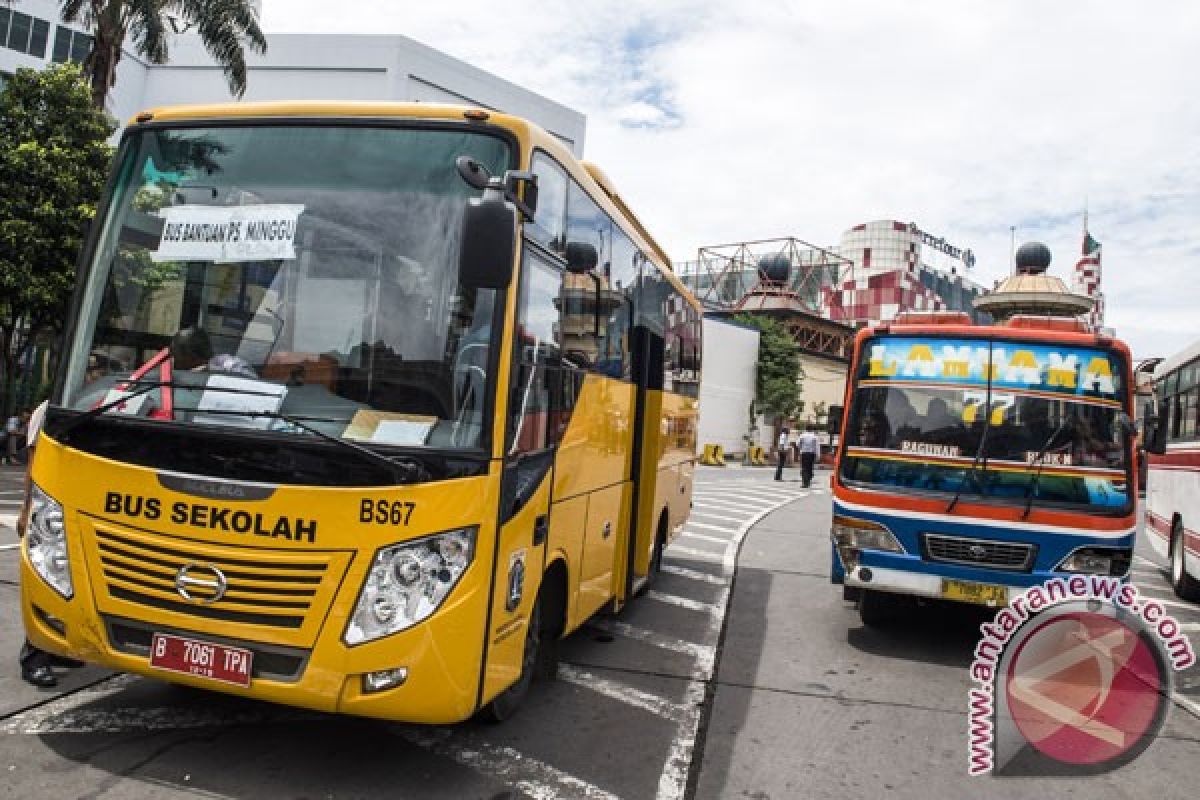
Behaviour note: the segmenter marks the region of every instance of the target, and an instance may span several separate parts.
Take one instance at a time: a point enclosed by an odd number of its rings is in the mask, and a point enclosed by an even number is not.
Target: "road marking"
[[[724,564],[725,560],[723,553],[701,550],[675,544],[671,544],[664,553],[669,557],[684,557],[695,560],[700,560],[718,564]]]
[[[1180,706],[1196,717],[1200,719],[1200,704],[1187,698],[1176,692],[1172,692],[1172,699]]]
[[[708,518],[722,520],[737,523],[739,524],[744,521],[745,517],[734,517],[716,514],[710,512],[704,511],[693,510],[689,517],[689,518],[698,516]]]
[[[695,533],[685,529],[679,536],[710,542],[721,544],[727,544],[730,540],[727,538],[710,536],[703,534]]]
[[[1171,596],[1175,595],[1174,589],[1168,585],[1159,586],[1155,585],[1147,585],[1139,583],[1134,583],[1135,587],[1143,594],[1166,594]]]
[[[783,496],[769,499],[760,497],[755,497],[747,495],[726,493],[721,495],[721,499],[730,498],[734,499],[735,501],[740,499],[749,501],[755,505],[751,506],[756,510],[761,510],[764,504],[774,502],[789,502],[803,495]]]
[[[0,545],[0,552],[4,551],[13,550],[17,549],[19,547],[19,543],[10,544]]]
[[[664,564],[661,568],[662,572],[685,578],[690,580],[712,584],[713,585],[724,586],[728,585],[728,581],[721,577],[707,573],[702,572],[671,564]]]
[[[793,499],[801,495],[802,490],[788,491],[784,491],[768,489],[758,489],[746,487],[736,488],[732,493],[725,493],[734,496],[749,497],[750,499],[767,500],[774,502],[784,499]]]
[[[684,706],[685,715],[678,728],[677,734],[673,740],[660,779],[657,796],[658,800],[681,800],[685,794],[692,761],[705,694],[705,684],[699,681],[691,681],[687,686]]]
[[[1182,623],[1178,626],[1182,632],[1191,633],[1200,632],[1200,623]]]
[[[695,506],[703,508],[710,508],[727,511],[742,512],[757,512],[761,510],[761,505],[751,505],[736,503],[728,503],[724,501],[716,502],[706,497],[703,501],[694,501]]]
[[[0,514],[0,526],[5,526],[16,529],[18,514]]]
[[[723,616],[727,599],[727,591],[722,593],[716,603],[707,603],[676,595],[660,592],[650,588],[645,594],[647,598],[689,610],[706,613],[712,616],[721,617]]]
[[[1153,598],[1154,601],[1166,606],[1192,612],[1200,612],[1200,605],[1188,603],[1182,601],[1163,598]]]
[[[1135,562],[1153,567],[1157,567],[1160,566],[1156,563],[1139,555],[1134,555],[1133,559]]]
[[[715,646],[700,644],[662,634],[609,618],[601,618],[588,623],[588,627],[608,633],[643,642],[658,648],[689,656],[694,659],[693,677],[705,681],[711,677],[715,655]]]
[[[706,523],[694,522],[690,520],[684,526],[698,528],[708,530],[713,530],[725,533],[734,533],[737,529],[725,526],[714,525]]]
[[[685,710],[684,706],[668,699],[619,682],[606,679],[572,665],[560,663],[557,675],[558,679],[584,688],[588,690],[667,719],[678,721],[682,719]]]
[[[537,800],[551,800],[564,797],[581,798],[588,800],[618,800],[617,796],[538,760],[532,758],[511,747],[493,745],[463,736],[451,731],[426,727],[397,726],[394,731],[408,742],[438,755],[447,757],[483,775],[492,777],[529,795]]]

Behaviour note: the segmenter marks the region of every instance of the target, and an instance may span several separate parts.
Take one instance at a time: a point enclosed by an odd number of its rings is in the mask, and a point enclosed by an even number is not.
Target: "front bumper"
[[[324,618],[320,636],[312,648],[284,647],[234,635],[223,635],[150,621],[98,612],[90,584],[75,565],[76,592],[72,600],[63,599],[34,572],[22,550],[21,577],[22,616],[27,637],[34,647],[115,670],[204,689],[313,710],[411,722],[436,724],[460,722],[475,712],[480,676],[483,614],[474,606],[481,601],[472,590],[452,598],[433,617],[407,631],[351,648],[339,640],[355,598],[354,586],[340,594]],[[198,677],[150,667],[148,641],[153,632],[172,633],[196,639],[246,648],[255,653],[254,672],[249,689]],[[405,667],[409,676],[401,686],[365,695],[361,688],[363,673]]]

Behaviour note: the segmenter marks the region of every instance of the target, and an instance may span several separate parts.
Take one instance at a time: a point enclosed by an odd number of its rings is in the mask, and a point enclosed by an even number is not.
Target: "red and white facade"
[[[1101,249],[1098,245],[1093,252],[1084,254],[1075,265],[1074,271],[1073,290],[1077,293],[1093,299],[1094,303],[1092,311],[1085,316],[1086,321],[1095,329],[1101,329],[1104,324],[1105,301],[1101,286],[1102,280]],[[1085,234],[1085,249],[1087,239]]]
[[[936,258],[945,261],[946,250],[961,252],[919,230],[915,224],[891,220],[880,220],[857,225],[843,234],[837,254],[854,262],[851,276],[839,284],[823,288],[823,304],[829,319],[855,325],[863,324],[872,325],[891,320],[901,311],[927,311],[960,310],[976,315],[970,301],[984,292],[983,288],[961,275],[957,266],[934,266],[931,262]],[[951,259],[973,263],[969,250]]]

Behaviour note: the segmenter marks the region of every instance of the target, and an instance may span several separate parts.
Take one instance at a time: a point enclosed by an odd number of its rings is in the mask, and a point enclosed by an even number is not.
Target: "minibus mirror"
[[[459,263],[459,279],[462,286],[481,289],[506,289],[511,282],[516,238],[516,208],[505,199],[503,188],[489,185],[480,198],[468,198],[463,221]]]
[[[1169,418],[1167,400],[1160,403],[1156,414],[1152,403],[1147,404],[1145,451],[1152,454],[1159,455],[1166,453],[1166,443]]]

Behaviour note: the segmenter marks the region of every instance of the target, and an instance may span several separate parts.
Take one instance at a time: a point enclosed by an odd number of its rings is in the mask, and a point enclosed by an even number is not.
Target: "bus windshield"
[[[1120,510],[1129,504],[1129,456],[1122,414],[1123,373],[1118,355],[1098,349],[984,340],[894,336],[877,338],[865,344],[855,382],[840,475],[846,483],[1010,501],[1014,503]]]
[[[458,130],[310,124],[155,129],[136,133],[125,142],[101,236],[88,275],[69,359],[63,405],[80,411],[113,404],[105,413],[135,415],[186,425],[234,426],[297,436],[313,432],[381,445],[474,449],[486,445],[484,418],[497,291],[464,287],[457,278],[461,227],[467,197],[475,191],[456,174],[455,159],[467,154],[498,175],[510,166],[509,146],[500,137]]]

